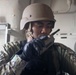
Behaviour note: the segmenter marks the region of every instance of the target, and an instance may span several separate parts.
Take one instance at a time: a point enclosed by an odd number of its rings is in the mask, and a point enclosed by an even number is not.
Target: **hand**
[[[9,42],[11,43],[4,44],[3,48],[5,48],[1,51],[0,52],[0,67],[3,63],[4,64],[11,60],[12,56],[14,56],[16,52],[20,50],[20,43],[18,42]]]
[[[10,57],[11,58],[16,52],[20,50],[20,42],[16,41],[17,42],[11,42],[6,44],[5,43],[3,47],[5,52],[6,54],[7,52],[8,57]]]
[[[20,56],[23,60],[28,61],[29,61],[34,58],[40,55],[40,53],[43,49],[45,47],[49,44],[54,42],[54,38],[53,37],[49,38],[47,36],[43,36],[38,38],[32,40],[32,41],[26,43],[23,50],[22,54]],[[49,43],[45,41],[49,39],[51,41]]]

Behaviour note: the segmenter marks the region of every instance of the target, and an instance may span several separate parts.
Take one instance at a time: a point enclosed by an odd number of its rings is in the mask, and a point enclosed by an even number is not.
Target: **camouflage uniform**
[[[76,56],[75,52],[71,50],[71,49],[67,47],[62,44],[58,43],[54,43],[51,48],[53,57],[53,61],[55,69],[57,75],[59,75],[59,73],[61,73],[63,71],[69,73],[71,75],[76,75]],[[5,54],[4,55],[5,57],[3,58],[0,57],[0,62],[1,61],[0,64],[1,62],[0,69],[0,75],[19,75],[21,74],[20,73],[22,74],[20,75],[24,75],[21,73],[22,71],[23,72],[25,68],[26,67],[28,62],[26,62],[23,60],[17,55],[15,55],[15,54],[18,50],[19,49],[19,51],[21,47],[20,48],[19,47],[16,52],[13,52],[15,53],[11,55],[11,57],[9,57],[9,55],[6,57]],[[9,59],[9,60],[8,61],[4,59],[7,58],[8,57],[10,58]],[[43,55],[47,52],[45,52],[40,55]],[[10,59],[12,56],[15,56],[11,59]],[[3,65],[2,63],[3,61]],[[27,75],[26,73],[25,75]],[[2,62],[1,60],[2,59]]]

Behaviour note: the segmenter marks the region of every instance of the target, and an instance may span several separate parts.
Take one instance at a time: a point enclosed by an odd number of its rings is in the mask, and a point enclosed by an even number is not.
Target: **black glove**
[[[23,60],[25,60],[25,61],[29,61],[34,58],[38,57],[40,54],[41,51],[43,50],[44,47],[46,47],[48,44],[46,41],[49,38],[47,36],[43,36],[32,40],[32,41],[28,42],[25,44],[22,54],[20,56]],[[51,41],[49,43],[53,43],[54,42],[54,38],[52,37],[52,38],[50,38]],[[52,40],[51,39],[52,39]],[[47,43],[47,44],[46,44]]]

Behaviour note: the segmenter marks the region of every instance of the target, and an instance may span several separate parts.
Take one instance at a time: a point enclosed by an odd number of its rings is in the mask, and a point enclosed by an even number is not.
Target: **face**
[[[32,29],[33,37],[35,38],[39,37],[43,35],[47,35],[52,31],[53,27],[51,26],[53,26],[51,22],[49,21],[36,21],[38,22],[33,22],[32,25]]]

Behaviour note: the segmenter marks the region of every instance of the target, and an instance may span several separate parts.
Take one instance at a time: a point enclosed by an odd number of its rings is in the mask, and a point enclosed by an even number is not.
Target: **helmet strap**
[[[31,31],[31,27],[32,29],[31,23],[29,23],[28,31]]]
[[[27,32],[26,30],[26,38],[30,37],[34,37],[32,35],[32,31],[31,30],[32,26],[30,22],[29,25]]]

